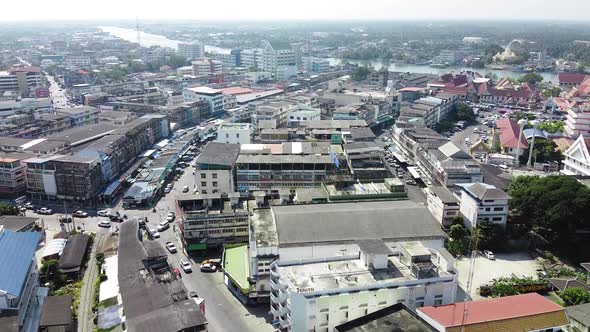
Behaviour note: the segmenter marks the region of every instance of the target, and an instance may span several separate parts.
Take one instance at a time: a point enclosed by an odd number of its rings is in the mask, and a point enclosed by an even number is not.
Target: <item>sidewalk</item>
[[[94,314],[91,312],[93,301],[92,297],[94,292],[93,291],[94,282],[98,273],[99,273],[95,258],[97,248],[99,247],[105,234],[100,234],[96,236],[89,258],[86,272],[83,278],[83,284],[80,296],[80,301],[78,309],[78,332],[94,332]]]

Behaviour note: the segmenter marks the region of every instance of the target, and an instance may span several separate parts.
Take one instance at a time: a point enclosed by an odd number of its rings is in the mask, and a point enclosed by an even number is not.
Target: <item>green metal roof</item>
[[[250,285],[248,279],[250,275],[250,262],[248,250],[248,246],[246,245],[225,249],[224,260],[223,264],[226,275],[239,287],[243,294],[248,294],[250,291]]]

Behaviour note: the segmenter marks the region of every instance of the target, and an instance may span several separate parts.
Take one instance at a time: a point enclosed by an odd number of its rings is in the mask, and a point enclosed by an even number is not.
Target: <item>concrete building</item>
[[[240,149],[240,145],[236,144],[229,144],[214,142],[210,142],[205,147],[195,162],[196,166],[195,173],[195,181],[197,186],[197,190],[201,195],[220,193],[231,193],[235,191],[235,182],[234,178],[236,163]]]
[[[92,59],[90,57],[86,56],[68,56],[67,58],[66,56],[64,63],[67,68],[85,68],[89,67],[92,63]]]
[[[331,331],[335,326],[402,301],[412,309],[425,305],[450,303],[454,302],[457,285],[453,259],[443,247],[444,234],[423,207],[408,201],[375,202],[274,206],[271,210],[257,209],[251,219],[253,231],[250,243],[250,267],[255,271],[255,290],[270,289],[271,312],[279,327],[291,331]],[[270,255],[274,264],[265,259]]]
[[[208,119],[210,114],[210,104],[205,100],[199,100],[191,102],[186,102],[165,106],[160,108],[160,112],[166,115],[171,124],[175,124],[179,128],[186,128],[196,126],[204,119]]]
[[[467,227],[472,228],[476,227],[478,222],[484,221],[504,227],[506,226],[509,209],[508,203],[511,197],[503,191],[492,185],[484,183],[474,183],[470,184],[458,184],[461,190],[460,212],[464,217],[464,221]]]
[[[204,57],[205,53],[204,44],[198,41],[192,41],[194,42],[183,43],[179,43],[177,47],[177,53],[181,56],[191,59],[199,59]]]
[[[460,216],[460,210],[459,199],[453,195],[453,193],[444,186],[429,186],[427,190],[427,207],[430,212],[436,221],[440,223],[444,227],[450,226],[452,222],[452,219]]]
[[[184,242],[184,247],[189,251],[205,250],[210,247],[218,247],[224,244],[246,242],[248,241],[249,231],[249,214],[247,206],[248,202],[239,202],[239,193],[230,193],[228,198],[223,198],[221,193],[191,195],[193,194],[180,195],[177,199],[178,211],[177,215]]]
[[[564,133],[568,136],[572,138],[576,138],[581,135],[584,136],[590,136],[590,103],[585,103],[575,107],[570,107],[567,111],[564,129]]]
[[[176,69],[177,76],[179,77],[190,76],[194,75],[194,71],[192,66],[184,66]]]
[[[260,69],[260,62],[262,50],[260,49],[247,49],[241,51],[241,66],[245,67],[248,70],[255,70]]]
[[[564,158],[563,162],[564,166],[560,173],[567,175],[590,176],[590,139],[587,139],[580,135],[576,140],[564,153]]]
[[[483,176],[478,162],[473,157],[462,150],[451,142],[447,142],[435,148],[425,149],[419,149],[415,161],[421,172],[424,176],[424,181],[428,183],[437,183],[444,186],[450,187],[459,183],[471,183],[483,181]]]
[[[18,197],[23,195],[26,191],[26,165],[23,161],[33,156],[32,154],[20,153],[12,153],[10,154],[4,154],[0,156],[0,195],[6,197]]]
[[[60,109],[55,113],[62,114],[70,118],[72,128],[77,127],[84,126],[92,124],[97,124],[99,121],[99,111],[97,108],[90,106],[79,106],[81,107],[67,108]]]
[[[425,126],[430,127],[443,120],[446,118],[458,99],[458,95],[443,94],[439,94],[435,97],[425,97],[417,99],[412,104],[400,107],[400,116],[415,118],[419,118]]]
[[[309,72],[314,73],[324,73],[329,71],[330,69],[330,64],[328,60],[314,57],[306,57],[304,58],[303,59],[304,69]]]
[[[248,123],[222,123],[217,130],[217,135],[216,142],[232,144],[249,144],[251,140],[251,125]]]
[[[515,153],[519,152],[519,158],[525,152],[528,147],[528,143],[525,136],[521,131],[521,129],[515,121],[509,118],[504,118],[496,121],[496,126],[493,130],[493,140],[494,144],[499,144],[503,153],[517,157]]]
[[[42,82],[42,76],[41,69],[37,67],[16,66],[11,68],[7,71],[0,71],[0,91],[15,91],[22,94],[28,93],[33,87],[40,86]]]
[[[211,115],[217,114],[224,111],[224,95],[221,90],[214,89],[207,87],[196,87],[194,88],[187,88],[183,90],[183,94],[185,102],[193,102],[201,100],[204,100],[208,102],[211,111]]]
[[[374,142],[359,142],[355,143],[342,144],[345,158],[352,177],[357,180],[380,179],[387,178],[390,174],[385,165],[383,158],[382,148]]]
[[[276,78],[279,67],[288,66],[297,66],[297,56],[296,52],[292,49],[290,45],[284,44],[272,43],[268,41],[263,41],[262,46],[261,57],[261,61],[258,65],[258,68],[264,71],[272,73]]]
[[[245,79],[247,83],[251,84],[255,84],[263,82],[272,80],[272,73],[268,72],[265,72],[260,71],[256,72],[246,72],[245,75]]]
[[[288,111],[287,116],[288,116],[287,123],[288,127],[298,127],[302,121],[310,121],[321,120],[321,110],[318,108],[313,108],[301,105],[298,108]]]
[[[4,253],[0,257],[0,310],[2,314],[0,318],[0,327],[7,331],[31,332],[38,331],[41,313],[41,308],[47,295],[48,289],[39,287],[39,274],[35,252],[41,239],[41,234],[37,232],[15,232],[7,230],[0,226],[0,252]]]

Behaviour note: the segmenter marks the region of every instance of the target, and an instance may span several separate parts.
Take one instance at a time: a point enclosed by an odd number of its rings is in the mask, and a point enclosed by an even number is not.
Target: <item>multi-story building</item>
[[[235,191],[235,166],[238,156],[240,148],[240,144],[230,144],[211,142],[205,146],[195,162],[196,166],[195,173],[195,182],[199,193],[203,195],[219,193],[231,193]]]
[[[209,116],[209,108],[210,106],[208,102],[204,100],[199,100],[192,102],[186,102],[165,106],[160,108],[161,112],[167,115],[169,121],[176,124],[179,128],[185,128],[194,126],[201,122],[201,119],[207,119]]]
[[[26,164],[22,161],[33,156],[31,154],[21,153],[12,153],[10,154],[4,154],[0,156],[0,195],[6,197],[17,197],[23,195],[26,191]]]
[[[398,150],[394,154],[400,161],[414,163],[419,153],[419,149],[427,150],[429,149],[436,148],[448,142],[448,139],[432,130],[421,126],[411,127],[403,127],[396,123],[393,135],[393,141]]]
[[[508,204],[511,197],[503,191],[492,185],[484,183],[473,183],[469,184],[457,184],[461,189],[461,195],[460,212],[465,217],[464,221],[467,227],[472,228],[476,227],[478,222],[484,221],[505,227],[506,225],[509,209]]]
[[[41,239],[41,232],[14,232],[0,227],[0,265],[0,312],[2,312],[2,329],[8,331],[37,331],[41,313],[41,307],[47,295],[47,289],[39,287],[39,274],[35,252]]]
[[[288,116],[287,123],[288,127],[298,127],[302,121],[310,121],[321,120],[321,110],[318,108],[314,108],[302,105],[299,105],[296,109],[290,110],[287,115]]]
[[[590,136],[590,103],[584,103],[575,107],[570,107],[567,111],[564,129],[564,133],[568,136],[572,138],[576,138],[581,135],[584,136]]]
[[[420,118],[423,122],[425,126],[430,127],[434,126],[437,123],[446,118],[453,107],[458,98],[459,97],[455,95],[439,94],[435,97],[424,97],[416,100],[408,106],[402,106],[400,110],[400,115],[407,117]]]
[[[579,136],[576,140],[564,153],[564,158],[563,162],[564,166],[560,173],[567,175],[590,176],[590,139],[584,138],[583,136]]]
[[[177,76],[180,77],[186,76],[190,76],[194,75],[194,70],[192,66],[184,66],[176,69]]]
[[[284,99],[279,99],[270,101],[257,105],[255,111],[252,115],[252,121],[255,126],[261,121],[268,120],[272,120],[277,128],[286,126],[288,123],[288,115],[290,111],[298,110],[298,104],[292,101]]]
[[[269,209],[254,209],[251,221],[252,228],[249,252],[250,294],[270,291],[270,312],[281,328],[291,331],[330,331],[337,325],[402,301],[412,309],[426,305],[454,303],[457,286],[457,278],[454,272],[454,258],[443,248],[444,234],[425,208],[409,201],[374,201],[346,203],[274,206]]]
[[[343,145],[344,154],[351,174],[354,179],[382,179],[388,177],[390,174],[385,165],[383,158],[382,148],[378,146],[375,142],[358,142]]]
[[[179,224],[185,244],[185,248],[189,251],[200,250],[204,250],[210,247],[215,247],[230,243],[234,243],[247,242],[249,234],[249,213],[246,205],[249,202],[239,202],[239,193],[230,193],[228,198],[223,198],[221,193],[211,194],[189,195],[182,195],[177,198]]]
[[[444,227],[450,226],[453,218],[460,216],[460,210],[459,199],[452,194],[452,192],[443,186],[428,186],[427,203],[427,207],[436,221],[440,223]]]
[[[11,68],[7,71],[0,72],[0,91],[16,91],[20,93],[26,93],[30,91],[32,87],[40,86],[42,82],[42,75],[40,67],[33,67],[17,66]]]
[[[194,88],[187,88],[183,90],[183,94],[185,102],[193,102],[201,100],[204,100],[208,102],[210,107],[211,115],[218,114],[224,110],[224,93],[220,90],[214,89],[207,87],[196,87]]]
[[[101,173],[104,183],[108,184],[127,169],[136,156],[133,155],[128,144],[129,141],[125,135],[108,135],[93,142],[85,148],[77,153],[79,156],[91,157],[95,156],[100,158]]]
[[[57,114],[61,114],[65,115],[69,117],[71,121],[71,128],[78,127],[98,123],[99,119],[99,111],[97,108],[90,106],[82,106],[78,107],[58,109]]]
[[[65,66],[68,68],[85,68],[91,65],[92,64],[92,60],[90,57],[86,56],[67,56],[65,60]]]
[[[232,144],[249,144],[251,139],[251,125],[248,123],[222,123],[217,130],[217,135],[216,142]]]
[[[311,57],[306,57],[303,59],[304,69],[309,72],[314,73],[321,73],[328,72],[330,69],[330,64],[328,60],[319,58]]]
[[[259,71],[261,72],[247,72],[245,75],[245,79],[247,83],[251,84],[255,84],[266,81],[272,80],[272,74],[269,72],[263,72]]]
[[[471,183],[483,181],[483,176],[478,162],[450,141],[435,148],[425,149],[419,149],[415,159],[417,165],[427,181],[449,187],[459,183]]]
[[[301,187],[319,187],[323,181],[337,171],[329,154],[330,148],[328,143],[293,142],[280,144],[251,144],[243,146],[236,161],[237,190],[242,193],[247,194],[260,190],[269,193],[278,193],[279,189],[289,189]]]
[[[196,59],[203,58],[205,55],[204,44],[197,41],[186,43],[179,43],[177,47],[177,53],[181,56],[192,59]]]
[[[261,53],[261,61],[258,65],[258,68],[264,71],[274,73],[272,74],[276,76],[278,68],[284,66],[297,66],[297,59],[296,52],[292,49],[290,45],[286,44],[283,45],[275,43],[274,45],[267,41],[263,41],[263,45]]]
[[[259,59],[260,59],[260,55],[263,51],[260,49],[247,49],[241,51],[241,66],[245,67],[248,70],[256,70],[260,68]]]

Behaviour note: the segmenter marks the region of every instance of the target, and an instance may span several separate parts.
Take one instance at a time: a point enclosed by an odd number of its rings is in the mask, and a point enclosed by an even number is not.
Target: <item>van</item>
[[[507,168],[509,167],[503,164],[497,166],[504,171],[508,171],[509,168]]]

